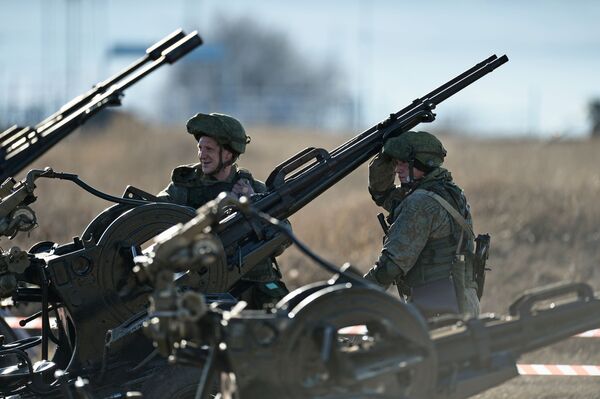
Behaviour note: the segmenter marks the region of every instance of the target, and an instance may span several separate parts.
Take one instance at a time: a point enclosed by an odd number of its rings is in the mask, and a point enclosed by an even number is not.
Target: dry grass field
[[[491,268],[482,305],[484,311],[503,313],[518,294],[525,289],[563,280],[587,282],[600,288],[600,165],[600,141],[549,141],[527,140],[512,141],[468,139],[454,137],[441,137],[448,150],[447,166],[470,200],[477,233],[489,232],[492,238]],[[86,128],[64,141],[32,166],[39,167],[52,166],[55,170],[76,173],[89,184],[105,192],[120,195],[127,183],[151,192],[157,192],[168,183],[171,169],[177,165],[196,162],[196,149],[190,136],[185,133],[184,126],[164,127],[149,126],[120,116],[104,129]],[[378,255],[382,233],[375,216],[380,210],[372,204],[366,188],[366,166],[364,166],[291,218],[296,235],[322,256],[338,264],[348,261],[363,270],[369,268]],[[41,240],[64,242],[81,233],[94,216],[110,204],[94,198],[68,182],[42,180],[37,189],[38,201],[32,205],[37,212],[40,226],[27,237],[21,237],[14,241],[24,247]],[[312,132],[254,128],[248,130],[253,140],[239,165],[251,170],[257,178],[264,180],[275,165],[309,145],[332,149],[350,137]],[[290,289],[327,276],[295,249],[290,247],[279,259]],[[514,396],[514,392],[523,392],[524,378],[485,394],[480,398],[525,397],[599,397],[590,392],[600,392],[600,383],[595,382],[589,393],[585,389],[568,396],[554,393]],[[599,355],[594,359],[587,346],[578,346],[543,352],[544,361],[570,361],[561,357],[567,352],[582,362],[600,362]]]

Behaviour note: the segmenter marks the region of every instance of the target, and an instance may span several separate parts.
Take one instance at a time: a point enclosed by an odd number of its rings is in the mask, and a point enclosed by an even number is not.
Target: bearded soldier
[[[453,182],[450,172],[441,167],[447,152],[440,141],[431,133],[410,131],[385,141],[382,152],[369,163],[369,190],[375,203],[390,212],[387,221],[391,224],[384,239],[383,249],[375,265],[366,273],[365,278],[387,289],[392,284],[396,284],[400,293],[413,303],[428,317],[444,313],[468,313],[474,316],[479,315],[479,302],[477,287],[473,273],[473,238],[472,221],[468,203],[462,190]],[[394,186],[395,174],[400,179],[401,187]]]
[[[187,122],[187,131],[197,140],[198,155],[200,163],[180,166],[173,170],[170,184],[158,194],[159,198],[177,204],[197,208],[214,199],[222,192],[231,192],[237,195],[251,198],[255,194],[266,192],[266,185],[253,177],[249,171],[238,168],[236,162],[239,156],[245,152],[246,145],[251,141],[240,122],[231,116],[216,113],[206,114],[198,113]],[[267,304],[275,303],[289,292],[281,279],[281,275],[274,258],[264,260],[243,277],[242,291],[233,294],[246,301],[251,308],[260,308]]]

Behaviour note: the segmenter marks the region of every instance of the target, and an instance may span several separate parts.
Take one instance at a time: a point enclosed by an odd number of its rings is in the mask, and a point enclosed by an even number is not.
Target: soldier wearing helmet
[[[235,163],[238,157],[245,152],[246,145],[250,140],[240,122],[228,115],[213,113],[209,115],[199,113],[187,121],[187,131],[196,139],[198,150],[199,163],[176,167],[172,173],[172,182],[158,196],[171,202],[196,208],[215,198],[219,193],[224,191],[246,196],[265,191],[266,188],[262,182],[255,180],[249,172],[238,168]]]
[[[400,293],[413,303],[428,317],[448,312],[467,313],[475,316],[479,314],[479,302],[472,264],[473,240],[472,220],[468,203],[463,192],[453,181],[450,172],[441,167],[447,152],[441,142],[431,133],[410,131],[386,140],[382,151],[369,163],[369,190],[375,203],[390,212],[387,220],[390,225],[387,230],[382,251],[375,265],[366,273],[365,278],[387,289],[392,284],[396,284]],[[402,185],[395,186],[396,174]]]
[[[253,177],[249,171],[237,167],[236,162],[239,156],[245,152],[246,145],[251,141],[240,122],[231,116],[217,113],[205,114],[199,113],[187,121],[187,131],[196,139],[200,163],[176,167],[173,171],[170,184],[157,195],[160,199],[177,204],[197,208],[214,199],[222,192],[231,192],[239,196],[246,196],[250,198],[255,194],[266,192],[266,185]],[[275,303],[289,292],[281,279],[281,274],[274,259],[266,259],[243,277],[247,290],[239,295],[252,308],[260,308],[267,304]]]

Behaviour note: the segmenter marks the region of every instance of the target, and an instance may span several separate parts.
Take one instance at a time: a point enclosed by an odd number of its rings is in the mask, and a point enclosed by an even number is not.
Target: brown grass
[[[476,140],[445,136],[444,141],[449,153],[447,165],[470,199],[477,232],[489,232],[492,236],[492,253],[490,261],[493,271],[489,274],[483,310],[503,312],[517,294],[528,288],[560,280],[587,281],[599,287],[600,277],[597,266],[600,262],[600,166],[594,155],[600,152],[600,142],[580,141],[564,142]],[[98,130],[90,128],[72,135],[32,166],[37,167],[51,166],[56,170],[76,173],[90,185],[118,196],[128,183],[151,192],[157,192],[168,183],[171,169],[177,165],[196,162],[195,145],[182,126],[166,127],[149,126],[122,116],[113,121],[108,129]],[[363,166],[291,218],[295,233],[322,256],[338,264],[348,261],[365,271],[374,262],[380,249],[382,233],[375,216],[380,211],[371,201],[366,188],[366,166]],[[38,201],[32,205],[38,214],[40,227],[27,236],[14,241],[24,247],[41,240],[64,242],[81,233],[94,216],[110,204],[89,195],[68,182],[40,180],[37,191]],[[330,150],[343,142],[347,137],[312,132],[255,128],[248,131],[254,140],[239,164],[251,170],[257,178],[264,180],[275,165],[307,146],[319,146]],[[289,286],[294,287],[327,276],[294,248],[290,248],[279,258]]]

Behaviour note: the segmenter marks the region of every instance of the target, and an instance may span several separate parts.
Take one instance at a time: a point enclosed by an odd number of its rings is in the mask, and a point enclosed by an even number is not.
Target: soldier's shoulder
[[[255,192],[262,192],[266,191],[266,187],[265,183],[260,180],[254,178],[250,171],[248,169],[242,168],[238,168],[237,174],[239,179],[246,179],[251,182],[251,184]]]
[[[171,176],[172,183],[178,184],[187,183],[197,178],[199,164],[190,164],[186,165],[181,165],[173,169]]]
[[[251,172],[247,169],[238,167],[237,170],[237,175],[238,179],[247,179],[251,181],[255,180]]]
[[[409,209],[412,211],[430,211],[436,209],[440,206],[438,202],[433,198],[424,190],[416,190],[405,197],[404,199],[397,207],[402,207],[402,209]]]

